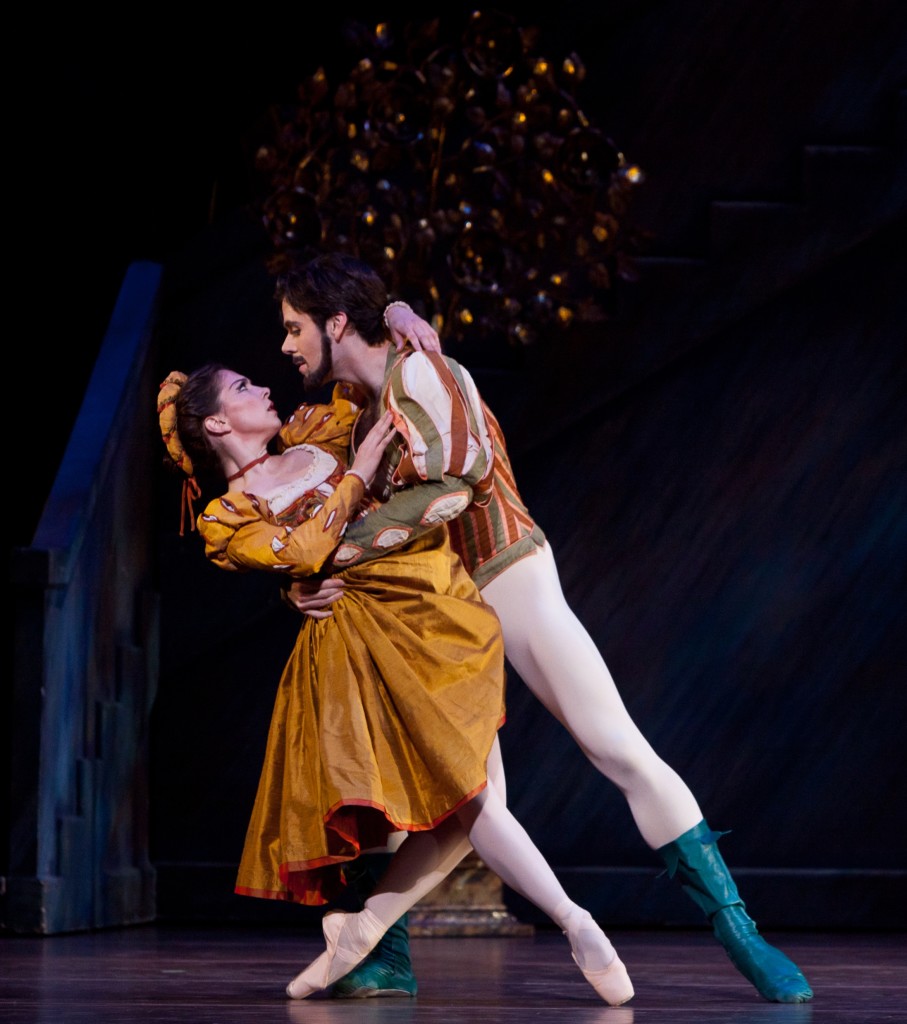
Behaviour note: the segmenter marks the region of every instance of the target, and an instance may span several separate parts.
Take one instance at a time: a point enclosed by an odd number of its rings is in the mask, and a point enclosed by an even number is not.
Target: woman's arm
[[[390,333],[393,343],[399,353],[409,344],[417,351],[441,353],[441,345],[439,335],[429,322],[415,313],[407,303],[398,300],[389,304],[384,311],[384,322]]]
[[[198,529],[205,543],[205,556],[220,568],[244,571],[253,569],[274,571],[290,576],[305,576],[319,571],[340,542],[349,522],[359,512],[366,488],[362,478],[354,473],[347,473],[313,516],[296,526],[272,524],[268,519],[266,503],[254,495],[229,493],[211,502],[199,518]]]
[[[268,517],[266,502],[252,494],[227,494],[210,503],[199,519],[199,530],[205,541],[207,558],[224,569],[262,569],[276,571],[292,576],[311,575],[323,567],[339,543],[351,520],[360,513],[363,500],[395,428],[390,413],[385,413],[368,432],[351,466],[312,515],[296,525],[273,524]]]

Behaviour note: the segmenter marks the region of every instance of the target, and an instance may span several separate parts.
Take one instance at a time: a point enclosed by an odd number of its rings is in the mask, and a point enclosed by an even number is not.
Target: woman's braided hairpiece
[[[157,403],[157,409],[161,434],[171,459],[188,476],[193,476],[193,467],[191,461],[182,444],[177,429],[176,399],[188,375],[179,371],[171,371],[160,386]]]
[[[161,434],[171,460],[185,475],[183,482],[181,501],[180,536],[184,536],[186,519],[189,520],[190,530],[195,530],[195,519],[193,503],[201,494],[201,489],[195,477],[192,462],[179,437],[177,423],[176,400],[188,375],[179,371],[171,371],[160,385],[157,403],[157,410]]]

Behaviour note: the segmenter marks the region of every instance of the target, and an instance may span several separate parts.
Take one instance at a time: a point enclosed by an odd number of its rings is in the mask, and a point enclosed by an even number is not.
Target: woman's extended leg
[[[512,889],[531,901],[557,924],[569,940],[575,961],[600,996],[611,1005],[620,1005],[632,998],[634,991],[627,972],[610,941],[588,912],[569,898],[549,865],[523,828],[506,806],[497,790],[490,787],[457,813],[475,850],[485,863]]]
[[[511,888],[525,896],[551,917],[568,936],[576,963],[601,997],[614,1006],[627,1001],[634,995],[631,982],[611,943],[588,913],[570,900],[551,869],[520,824],[512,816],[494,782],[462,809],[431,831],[412,833],[402,844],[364,907],[358,914],[333,913],[325,915],[324,932],[328,949],[288,985],[287,992],[292,998],[303,998],[332,984],[365,957],[391,924],[434,888],[472,848]]]

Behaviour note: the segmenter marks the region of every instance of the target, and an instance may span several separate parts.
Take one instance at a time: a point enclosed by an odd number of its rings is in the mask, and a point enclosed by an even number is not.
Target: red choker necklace
[[[227,477],[227,481],[228,483],[243,476],[248,470],[270,458],[270,453],[266,453],[250,462],[244,466],[235,473]]]

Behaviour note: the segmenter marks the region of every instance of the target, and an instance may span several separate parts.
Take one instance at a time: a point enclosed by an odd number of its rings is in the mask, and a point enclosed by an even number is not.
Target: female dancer
[[[281,425],[268,391],[228,368],[209,364],[188,377],[172,372],[161,386],[158,405],[162,434],[172,460],[191,477],[221,473],[230,489],[207,505],[197,522],[208,556],[217,566],[237,570],[261,568],[298,578],[320,571],[341,572],[345,581],[346,602],[325,622],[306,618],[278,688],[263,768],[238,874],[237,893],[323,906],[341,893],[347,870],[364,850],[382,845],[397,830],[410,833],[360,913],[328,912],[322,920],[327,950],[287,985],[288,996],[298,1000],[328,987],[359,963],[407,909],[433,889],[471,848],[509,885],[549,915],[567,935],[576,964],[604,1001],[619,1006],[635,994],[625,967],[591,915],[572,901],[503,800],[497,731],[504,718],[503,646],[498,620],[451,552],[443,523],[399,547],[367,552],[343,539],[349,527],[370,513],[364,499],[396,427],[389,413],[377,418],[348,469],[341,457],[359,409],[340,389],[331,405],[311,406],[295,422],[291,445],[277,456],[267,452]],[[471,468],[477,484],[484,473],[481,458]]]

